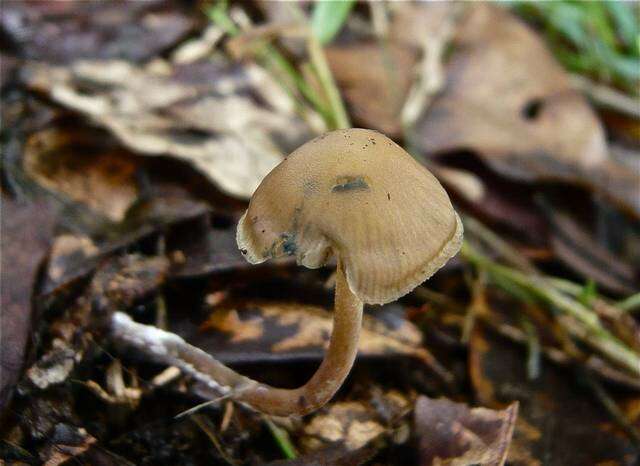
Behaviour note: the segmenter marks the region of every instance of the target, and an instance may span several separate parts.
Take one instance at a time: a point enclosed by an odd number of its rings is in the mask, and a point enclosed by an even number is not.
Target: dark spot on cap
[[[388,200],[390,201],[390,193],[387,193]]]
[[[240,249],[240,252],[244,255],[246,255],[248,251],[245,249]]]
[[[289,234],[291,233],[284,233],[280,236],[284,240],[282,244],[283,252],[287,255],[295,255],[297,251],[296,238],[296,233]]]
[[[332,188],[332,192],[338,193],[357,190],[368,190],[369,186],[363,178],[362,176],[353,176],[345,175],[343,176],[339,176],[336,180],[336,185]]]

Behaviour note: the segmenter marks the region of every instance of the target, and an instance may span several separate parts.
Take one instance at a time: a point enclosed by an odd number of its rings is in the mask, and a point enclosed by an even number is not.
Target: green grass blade
[[[609,1],[603,3],[614,23],[617,35],[627,48],[633,49],[638,36],[640,33],[640,25],[638,19],[638,13],[633,9],[631,5],[620,1]]]
[[[355,3],[355,0],[321,0],[316,3],[313,10],[311,23],[313,33],[322,45],[329,43],[340,30],[347,18],[350,11]]]

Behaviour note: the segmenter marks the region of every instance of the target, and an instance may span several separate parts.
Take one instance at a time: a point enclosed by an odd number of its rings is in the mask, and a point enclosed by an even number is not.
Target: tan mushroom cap
[[[349,129],[330,132],[316,138],[294,151],[265,177],[253,195],[248,209],[238,224],[237,244],[249,262],[256,263],[286,255],[294,255],[299,264],[312,268],[322,266],[332,254],[338,255],[343,264],[350,290],[365,303],[380,304],[392,301],[407,293],[432,275],[459,251],[462,240],[462,225],[444,189],[433,175],[390,139],[378,132],[364,129]]]

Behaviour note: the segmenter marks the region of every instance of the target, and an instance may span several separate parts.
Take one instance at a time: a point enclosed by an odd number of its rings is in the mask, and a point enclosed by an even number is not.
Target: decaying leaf
[[[350,114],[358,126],[379,130],[390,137],[398,137],[401,133],[400,113],[411,82],[412,70],[417,57],[408,49],[391,44],[387,47],[381,47],[377,42],[363,42],[349,45],[327,47],[326,54],[330,67],[349,107]]]
[[[138,203],[128,211],[122,223],[108,232],[107,237],[94,240],[81,233],[66,233],[56,237],[50,253],[47,271],[40,290],[39,297],[54,297],[70,285],[85,277],[95,269],[105,257],[132,246],[155,233],[162,232],[169,236],[167,247],[171,252],[169,256],[176,267],[181,268],[185,260],[192,261],[191,250],[185,250],[190,256],[179,258],[174,249],[183,243],[173,240],[173,234],[181,239],[181,230],[192,222],[203,222],[208,224],[210,209],[207,204],[178,196],[169,196],[163,197],[154,197]]]
[[[194,27],[194,21],[164,0],[126,3],[70,1],[66,2],[6,2],[0,21],[0,26],[10,45],[22,56],[32,59],[57,63],[66,63],[83,58],[120,58],[136,61],[144,61],[164,51],[183,37]]]
[[[131,254],[113,258],[102,265],[93,278],[90,288],[90,302],[94,312],[109,311],[128,308],[138,301],[156,292],[165,279],[169,265],[168,260],[161,256],[147,257],[136,254]]]
[[[31,299],[39,265],[43,259],[50,242],[57,214],[50,205],[43,201],[32,203],[20,203],[2,194],[1,237],[2,262],[0,267],[2,283],[0,322],[0,415],[3,415],[15,384],[25,363],[24,359],[32,328],[31,315]]]
[[[176,226],[168,237],[168,248],[174,259],[174,265],[172,269],[172,276],[184,278],[208,275],[212,273],[224,272],[247,269],[252,266],[244,259],[237,246],[235,224],[229,221],[229,217],[219,216],[219,219],[226,220],[217,225],[214,218],[214,226],[208,217],[200,217]]]
[[[230,305],[220,304],[198,329],[184,329],[186,339],[191,343],[213,354],[219,359],[227,363],[268,361],[276,358],[280,360],[320,360],[329,341],[332,327],[332,314],[320,306],[289,302],[248,301]],[[452,377],[422,345],[422,335],[414,325],[394,313],[383,314],[379,311],[365,316],[359,344],[359,355],[363,357],[407,357],[416,358],[446,382],[451,382]]]
[[[390,432],[393,427],[383,418],[376,411],[374,402],[369,401],[348,401],[332,403],[320,412],[314,415],[304,427],[301,441],[303,448],[307,451],[315,451],[332,444],[342,444],[345,449],[355,451],[371,443],[376,439]],[[391,390],[380,396],[394,413],[390,416],[396,426],[404,414],[410,411],[412,404],[412,400],[399,392]]]
[[[608,464],[631,465],[639,459],[637,448],[612,421],[594,396],[586,390],[587,385],[580,383],[581,375],[549,364],[542,364],[540,376],[534,381],[527,381],[525,358],[523,352],[512,344],[485,331],[480,327],[475,328],[470,343],[470,371],[472,384],[481,403],[488,406],[499,406],[515,401],[519,402],[519,413],[508,458],[510,464],[517,466],[530,466],[546,464],[553,466],[576,466],[588,464]],[[638,399],[637,393],[631,397]]]
[[[78,365],[84,361],[86,350],[91,344],[90,332],[100,325],[100,319],[114,309],[127,308],[147,296],[155,292],[164,280],[169,264],[164,257],[152,257],[148,258],[137,255],[124,255],[107,261],[98,268],[85,294],[79,297],[60,317],[50,324],[48,329],[49,343],[40,347],[41,356],[27,371],[20,385],[23,392],[42,390],[68,382],[69,378]],[[115,400],[125,399],[127,393],[126,386],[112,391]],[[89,382],[89,388],[97,389],[95,382]],[[118,377],[108,375],[107,382]]]
[[[270,462],[267,466],[359,466],[365,464],[375,456],[379,449],[374,445],[369,445],[357,450],[350,450],[341,445],[333,445],[326,448],[306,454],[295,459],[287,460],[282,460]]]
[[[71,278],[79,275],[77,269],[83,269],[83,266],[87,265],[99,254],[99,249],[89,237],[83,235],[69,234],[63,234],[56,237],[51,247],[46,276],[46,283],[56,284],[67,283]]]
[[[127,210],[137,198],[138,192],[135,176],[140,164],[136,157],[109,143],[103,132],[89,129],[80,130],[76,127],[67,129],[52,127],[31,135],[25,144],[23,155],[24,170],[41,185],[55,192],[65,195],[74,201],[82,203],[102,214],[114,221],[122,221]]]
[[[498,411],[485,408],[469,408],[468,406],[445,399],[435,400],[421,395],[417,400],[415,410],[415,421],[417,433],[419,437],[420,464],[427,466],[464,466],[476,464],[491,466],[500,466],[505,463],[518,411],[518,404],[514,403],[505,409]]]
[[[169,64],[141,67],[122,61],[82,61],[65,68],[32,63],[26,79],[30,87],[46,93],[58,103],[86,115],[109,130],[128,148],[145,155],[168,155],[190,162],[224,191],[235,196],[248,198],[265,175],[288,153],[310,137],[310,130],[294,112],[293,102],[267,73],[256,65],[231,65],[220,58],[212,61],[188,64],[171,68]]]
[[[533,199],[535,192],[535,187],[525,183],[507,179],[497,175],[485,167],[481,167],[480,163],[466,164],[466,168],[461,169],[430,162],[428,167],[449,190],[460,205],[475,216],[486,220],[492,224],[508,229],[527,239],[530,244],[538,246],[546,243],[548,235],[548,226],[543,214],[537,209]]]
[[[568,77],[534,33],[502,8],[485,4],[468,4],[465,17],[459,24],[453,42],[454,49],[446,66],[446,83],[442,92],[426,109],[414,128],[416,141],[424,152],[431,155],[463,150],[474,150],[494,169],[506,176],[529,181],[558,180],[585,185],[604,194],[636,215],[640,215],[640,176],[614,161],[609,155],[603,128],[583,97],[571,87]]]
[[[55,428],[52,434],[51,443],[44,455],[46,458],[43,463],[43,466],[57,466],[62,465],[84,453],[96,442],[96,438],[92,436],[82,427],[78,428],[65,424],[58,424]]]
[[[307,439],[310,449],[316,449],[313,440],[332,443],[337,442],[344,442],[349,449],[356,449],[365,445],[383,433],[385,428],[379,423],[369,417],[365,407],[357,402],[344,402],[333,404],[325,415],[316,415],[305,428],[305,434],[311,438]]]
[[[66,381],[74,367],[75,361],[82,358],[82,352],[66,347],[53,348],[53,349],[42,356],[35,365],[31,367],[26,371],[25,378],[34,386],[42,390],[47,388],[52,385],[58,384]]]

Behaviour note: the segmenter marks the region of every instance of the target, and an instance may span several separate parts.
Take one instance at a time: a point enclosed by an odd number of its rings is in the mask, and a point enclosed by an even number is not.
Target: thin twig
[[[485,293],[486,283],[486,272],[481,270],[477,277],[472,284],[472,297],[465,316],[461,339],[462,343],[467,344],[469,343],[471,334],[472,333],[477,316],[486,313],[486,297]]]
[[[205,434],[209,438],[224,461],[231,465],[235,466],[240,464],[228,455],[224,450],[220,442],[217,437],[204,418],[200,415],[195,415],[190,418]]]
[[[640,446],[640,433],[631,423],[620,409],[615,401],[611,397],[602,385],[596,380],[588,374],[585,374],[585,379],[587,384],[592,391],[596,398],[615,422],[624,430],[636,446]]]
[[[640,119],[640,100],[620,92],[604,85],[596,83],[581,75],[571,75],[571,82],[575,88],[586,94],[593,103],[599,106],[613,110],[636,119]]]

